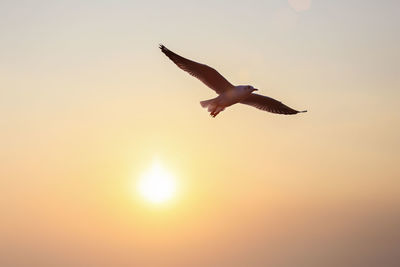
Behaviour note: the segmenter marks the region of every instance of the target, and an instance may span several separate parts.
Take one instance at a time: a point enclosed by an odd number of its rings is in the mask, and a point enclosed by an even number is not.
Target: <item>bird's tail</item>
[[[207,108],[208,110],[208,111],[212,117],[216,117],[219,113],[225,109],[225,107],[223,106],[219,106],[218,103],[218,96],[217,98],[209,99],[210,100],[201,101],[200,103],[203,108]]]
[[[210,100],[205,100],[200,102],[201,106],[204,108],[206,108],[213,104],[213,103],[215,99],[208,99]]]

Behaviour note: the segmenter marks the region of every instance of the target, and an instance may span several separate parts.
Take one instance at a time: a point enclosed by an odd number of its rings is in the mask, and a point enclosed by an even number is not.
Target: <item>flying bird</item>
[[[208,109],[208,111],[212,117],[215,117],[227,107],[237,103],[246,104],[265,111],[278,114],[291,115],[304,112],[308,112],[306,110],[300,111],[295,110],[272,98],[254,93],[253,92],[259,90],[250,85],[240,85],[234,86],[217,71],[209,66],[187,59],[173,52],[160,43],[159,49],[180,68],[201,81],[219,95],[215,98],[199,102],[201,106]]]

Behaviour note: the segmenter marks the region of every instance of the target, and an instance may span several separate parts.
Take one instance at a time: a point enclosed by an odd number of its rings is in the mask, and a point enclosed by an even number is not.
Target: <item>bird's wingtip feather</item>
[[[299,111],[299,113],[306,113],[308,111],[306,110],[302,110],[304,111]]]

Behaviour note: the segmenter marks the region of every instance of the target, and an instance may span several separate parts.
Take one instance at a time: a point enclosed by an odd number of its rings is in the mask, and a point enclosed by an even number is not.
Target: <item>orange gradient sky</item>
[[[261,266],[308,266],[315,267],[394,266],[399,262],[400,230],[400,152],[400,40],[399,1],[329,1],[325,0],[249,1],[61,1],[0,1],[0,266],[7,266]],[[213,120],[198,102],[213,97],[214,93],[198,81],[180,70],[158,50],[159,43],[186,57],[212,66],[234,84],[251,84],[263,94],[276,98],[296,109],[308,109],[308,113],[292,116],[281,116],[238,105],[228,108]],[[174,197],[160,206],[146,201],[135,189],[140,176],[150,168],[155,157],[173,174],[179,186]]]

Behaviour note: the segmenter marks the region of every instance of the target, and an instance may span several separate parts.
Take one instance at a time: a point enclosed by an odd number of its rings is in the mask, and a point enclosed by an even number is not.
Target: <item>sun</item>
[[[138,190],[141,196],[148,201],[155,203],[162,203],[167,201],[171,199],[175,195],[176,191],[176,182],[175,177],[165,169],[158,161],[154,161],[150,169],[141,176],[139,180],[138,186]]]

